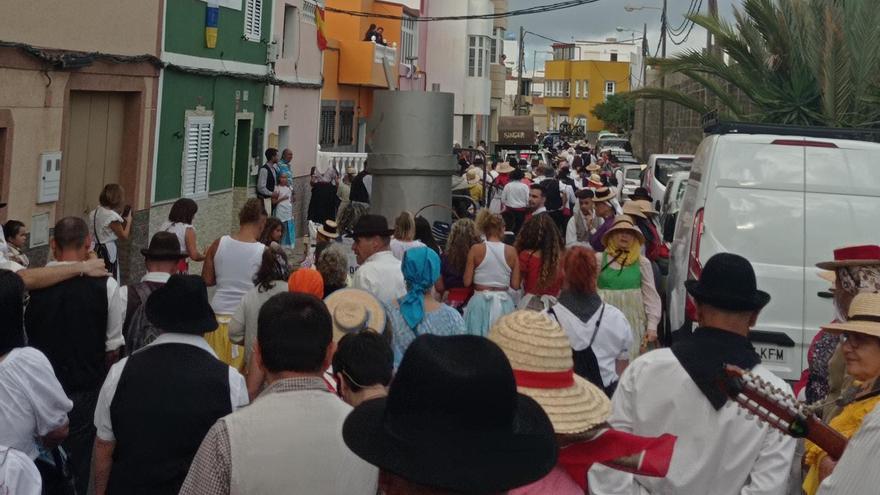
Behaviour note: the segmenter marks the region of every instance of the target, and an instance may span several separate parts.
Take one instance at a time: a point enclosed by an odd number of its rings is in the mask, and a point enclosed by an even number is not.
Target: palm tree
[[[701,15],[690,16],[691,21],[711,32],[721,53],[690,50],[671,59],[652,60],[662,74],[680,73],[702,86],[717,102],[719,113],[736,120],[774,123],[844,127],[880,127],[880,10],[874,0],[743,0],[742,10],[735,10],[735,24]],[[706,113],[714,109],[704,102],[673,89],[645,88],[632,93],[632,97],[672,101],[700,113]],[[731,88],[739,90],[743,98],[731,93]]]

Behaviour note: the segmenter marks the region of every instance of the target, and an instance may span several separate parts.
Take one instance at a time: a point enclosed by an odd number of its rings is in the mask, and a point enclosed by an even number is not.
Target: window
[[[589,96],[589,82],[588,80],[584,80],[582,81],[583,85],[583,98],[588,100]]]
[[[563,96],[567,98],[570,97],[570,81],[562,81],[563,91]]]
[[[354,127],[354,109],[350,106],[340,108],[339,117],[339,136],[338,145],[341,146],[353,145]]]
[[[186,197],[192,197],[206,194],[208,190],[208,184],[212,153],[211,151],[212,145],[213,116],[194,116],[188,118],[186,122],[186,133],[185,137],[182,178],[182,187],[181,196]]]
[[[565,44],[561,44],[559,45],[554,45],[553,50],[553,60],[574,60],[575,45]]]
[[[575,84],[575,98],[580,98],[581,96],[581,81],[576,79]]]
[[[618,53],[614,52],[613,51],[610,55],[610,61],[615,62],[619,61],[618,60]]]
[[[323,146],[335,146],[336,121],[336,112],[335,103],[328,104],[324,103],[322,106],[320,117],[320,144]]]
[[[489,47],[491,39],[484,36],[468,36],[468,68],[467,73],[469,77],[488,77],[489,73],[489,57],[490,59]]]
[[[316,22],[316,16],[317,4],[309,1],[303,1],[303,18],[307,21],[314,23]]]
[[[245,0],[244,17],[244,35],[247,40],[257,42],[261,40],[262,5],[262,0]]]
[[[418,48],[418,24],[415,19],[406,15],[402,22],[401,26],[401,62],[408,64],[413,63],[413,59],[418,57],[419,53]]]
[[[610,96],[615,94],[616,90],[616,82],[612,81],[606,81],[605,86],[605,97],[607,100],[608,96]]]
[[[297,8],[293,6],[287,5],[284,8],[284,17],[282,45],[282,58],[287,59],[295,58],[297,52],[298,32],[299,20],[297,14]]]
[[[503,43],[505,30],[502,28],[493,28],[493,36],[490,45],[490,63],[495,64],[500,64],[503,53]]]

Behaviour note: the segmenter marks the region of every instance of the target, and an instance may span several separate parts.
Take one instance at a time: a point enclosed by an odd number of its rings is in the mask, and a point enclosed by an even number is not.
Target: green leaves
[[[635,104],[633,99],[628,97],[628,93],[621,93],[619,94],[609,95],[606,101],[599,104],[594,107],[591,112],[595,117],[601,120],[610,128],[618,132],[627,133],[632,129],[635,115]]]
[[[633,97],[672,101],[701,113],[714,109],[738,120],[773,123],[843,127],[880,127],[880,10],[871,0],[744,0],[741,9],[736,11],[734,24],[700,15],[690,17],[695,23],[711,32],[722,53],[691,50],[670,59],[651,61],[665,74],[680,73],[703,87],[711,97],[708,104],[674,90],[647,87],[632,93]],[[732,94],[729,88],[734,88],[738,94]]]

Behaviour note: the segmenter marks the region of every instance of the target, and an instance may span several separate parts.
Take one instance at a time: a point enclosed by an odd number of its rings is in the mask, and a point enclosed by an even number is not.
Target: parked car
[[[689,175],[689,172],[681,171],[669,175],[665,193],[659,211],[659,224],[661,229],[661,234],[665,243],[670,247],[674,238],[676,220],[686,188]]]
[[[600,131],[597,137],[597,141],[600,140],[607,138],[614,138],[621,137],[620,135],[607,131]]]
[[[629,195],[634,194],[636,189],[640,186],[639,177],[644,166],[638,163],[632,164],[629,163],[621,166],[623,173],[623,184],[619,185],[618,201],[622,202],[625,201]]]
[[[694,305],[685,292],[684,281],[698,278],[706,261],[715,253],[730,252],[747,257],[755,268],[758,287],[770,293],[773,299],[762,312],[750,337],[765,364],[781,377],[794,380],[806,366],[806,350],[820,326],[835,318],[831,302],[817,295],[827,289],[827,283],[818,277],[815,263],[831,258],[833,250],[844,245],[877,244],[876,212],[880,210],[880,169],[875,161],[880,152],[880,132],[860,130],[714,122],[706,128],[707,134],[696,153],[676,224],[669,271],[668,310],[670,328],[687,330],[694,319]]]
[[[689,172],[694,155],[654,154],[649,157],[648,164],[643,179],[642,186],[646,188],[655,200],[655,209],[659,210],[661,205],[660,200],[664,197],[666,190],[666,186],[670,175],[677,172]]]
[[[619,148],[628,152],[632,152],[632,148],[631,144],[629,140],[623,137],[607,137],[602,139],[598,139],[596,147],[601,151],[607,148]]]

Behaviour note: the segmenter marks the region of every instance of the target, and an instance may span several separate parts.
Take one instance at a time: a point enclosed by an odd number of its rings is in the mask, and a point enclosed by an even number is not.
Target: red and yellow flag
[[[317,29],[317,42],[318,48],[322,51],[326,49],[328,44],[326,36],[325,31],[324,9],[318,8],[316,6],[316,16],[315,14]]]

